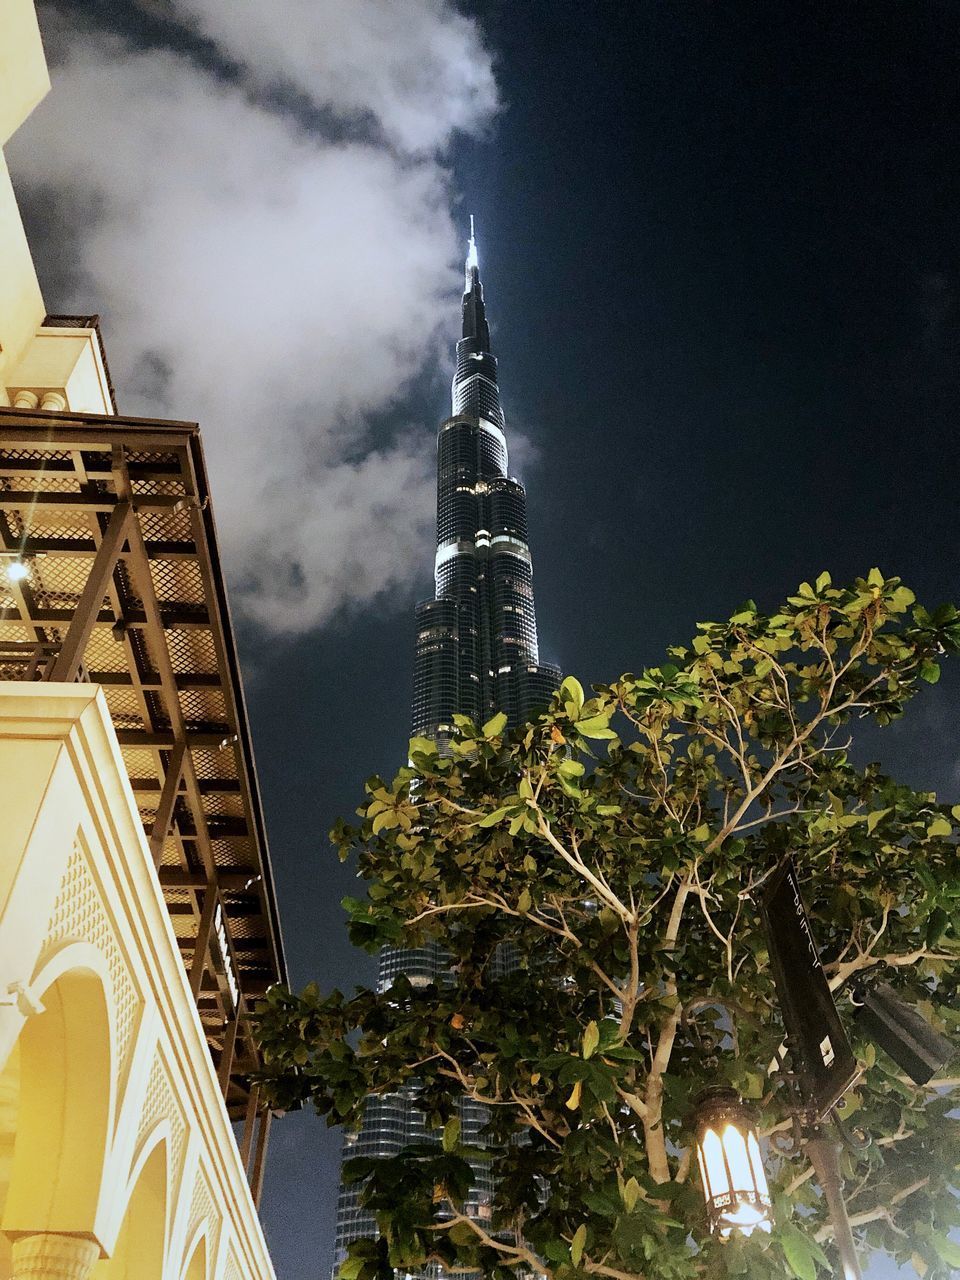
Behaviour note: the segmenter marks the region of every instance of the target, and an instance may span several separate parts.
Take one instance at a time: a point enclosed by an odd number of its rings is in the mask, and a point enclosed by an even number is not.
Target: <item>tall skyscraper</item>
[[[472,217],[462,307],[462,328],[452,389],[452,416],[440,425],[437,449],[437,547],[435,563],[435,598],[417,605],[412,733],[442,741],[452,733],[454,714],[468,715],[478,723],[503,710],[511,725],[523,722],[547,703],[561,676],[558,666],[540,664],[524,486],[509,475],[505,425],[480,276]],[[344,1158],[396,1155],[407,1144],[430,1139],[412,1089],[400,1094],[368,1099],[361,1131],[344,1139]],[[431,945],[416,949],[385,948],[379,958],[378,987],[383,992],[401,972],[415,984],[442,981],[448,965],[441,948]],[[378,1234],[373,1217],[361,1208],[359,1187],[341,1185],[337,1214],[335,1273],[351,1239]],[[467,1142],[478,1143],[485,1119],[484,1107],[465,1098],[461,1104],[461,1130]],[[467,1210],[480,1218],[488,1217],[492,1189],[485,1169],[479,1168]]]

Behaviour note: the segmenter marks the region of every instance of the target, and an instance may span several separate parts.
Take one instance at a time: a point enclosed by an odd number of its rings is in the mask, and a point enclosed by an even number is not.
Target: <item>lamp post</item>
[[[704,1090],[697,1098],[691,1119],[710,1231],[725,1241],[736,1231],[748,1236],[755,1230],[772,1231],[771,1199],[761,1153],[755,1113],[732,1088],[716,1086]],[[805,1105],[795,1075],[785,1075],[792,1094],[791,1116],[794,1122],[794,1150],[804,1149],[814,1167],[824,1195],[840,1260],[839,1280],[863,1280],[843,1196],[837,1145],[823,1128],[816,1111]],[[747,1015],[731,1001],[707,997],[689,1002],[682,1016],[682,1025],[691,1032],[698,1012],[710,1007],[721,1009],[730,1021],[729,1034],[737,1051],[736,1020]],[[707,1056],[713,1056],[720,1043],[697,1031]]]
[[[790,1051],[792,1070],[786,1077],[791,1093],[791,1113],[794,1124],[794,1150],[804,1146],[817,1174],[826,1202],[841,1263],[840,1280],[862,1280],[844,1200],[837,1148],[821,1124],[828,1114],[836,1120],[835,1106],[860,1073],[830,991],[801,896],[798,878],[791,859],[787,856],[771,872],[760,902],[774,979]],[[688,1028],[700,1009],[713,1005],[724,1010],[731,1021],[731,1032],[736,1046],[735,1022],[742,1011],[726,1000],[709,998],[691,1001],[682,1018]],[[710,1164],[698,1137],[698,1149],[709,1211],[714,1198]],[[696,1121],[697,1132],[709,1136],[710,1099],[701,1102]],[[749,1221],[750,1201],[738,1198],[739,1189],[731,1184],[726,1194]],[[741,1225],[734,1216],[718,1231],[723,1239]],[[741,1113],[729,1102],[731,1116]],[[760,1164],[758,1143],[755,1163]],[[731,1133],[738,1128],[730,1122]]]
[[[818,1123],[804,1133],[804,1146],[817,1175],[827,1205],[841,1264],[842,1280],[863,1280],[842,1190],[842,1184],[837,1145]]]
[[[767,885],[760,904],[792,1068],[780,1076],[790,1090],[793,1139],[776,1143],[784,1154],[805,1150],[819,1180],[841,1265],[837,1280],[863,1280],[844,1199],[837,1141],[823,1125],[829,1115],[848,1148],[864,1149],[847,1133],[836,1111],[839,1101],[860,1074],[821,964],[791,858],[786,857],[764,878]],[[711,1231],[725,1241],[736,1230],[748,1235],[757,1229],[771,1231],[770,1200],[753,1113],[733,1089],[714,1087],[699,1094],[692,1119],[699,1167]],[[853,1000],[861,1026],[919,1085],[927,1082],[953,1057],[955,1047],[901,1000],[887,983],[863,984],[862,979]],[[680,1023],[689,1034],[694,1028],[698,1012],[711,1007],[722,1011],[728,1023],[720,1036],[695,1029],[706,1057],[713,1057],[727,1036],[738,1056],[737,1020],[753,1018],[732,1001],[713,996],[693,999],[683,1009]]]

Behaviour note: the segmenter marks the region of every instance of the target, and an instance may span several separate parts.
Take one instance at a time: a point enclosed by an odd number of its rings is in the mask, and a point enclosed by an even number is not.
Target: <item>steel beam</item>
[[[122,500],[112,511],[67,634],[48,676],[51,681],[74,682],[77,676],[87,644],[110,586],[111,579],[123,546],[133,528],[131,504]]]
[[[150,849],[156,866],[159,866],[164,844],[171,827],[174,811],[183,773],[184,761],[187,749],[184,741],[180,740],[174,746],[167,763],[163,786],[149,840]]]
[[[205,888],[207,883],[202,874],[184,870],[180,868],[164,867],[159,870],[160,885],[165,888],[180,889]],[[218,870],[216,884],[222,892],[242,891],[259,883],[260,877],[254,870],[241,869],[234,870]]]
[[[249,1175],[249,1164],[259,1100],[259,1088],[255,1086],[249,1091],[240,1145],[240,1155],[245,1170]]]
[[[264,1109],[260,1115],[251,1181],[251,1189],[254,1205],[259,1210],[264,1178],[266,1159],[272,1114],[269,1110]]]
[[[206,889],[194,948],[189,977],[192,994],[197,997],[201,988],[209,954],[214,918],[218,897],[215,886],[211,883]],[[168,906],[168,911],[172,909]]]
[[[225,1100],[229,1090],[239,1022],[239,1015],[236,1010],[224,1030],[223,1044],[217,1070],[219,1084]]]

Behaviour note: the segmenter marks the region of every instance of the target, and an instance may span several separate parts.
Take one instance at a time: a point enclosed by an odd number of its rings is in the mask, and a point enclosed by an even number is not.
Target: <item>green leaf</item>
[[[565,702],[572,703],[574,707],[573,716],[578,715],[583,706],[584,700],[584,690],[579,681],[574,676],[568,676],[563,681],[560,687],[560,696]]]
[[[641,1187],[635,1176],[631,1178],[624,1183],[622,1191],[622,1198],[625,1206],[629,1213],[633,1211],[641,1196]]]
[[[412,759],[415,754],[434,755],[437,753],[436,743],[433,741],[424,737],[417,736],[409,738],[408,755]]]
[[[785,1258],[794,1276],[799,1280],[817,1280],[817,1270],[812,1246],[813,1242],[799,1229],[791,1223],[786,1223],[781,1232],[781,1244]]]
[[[749,609],[743,609],[731,617],[730,621],[732,625],[742,625],[751,622],[756,616],[755,610]]]
[[[584,737],[597,740],[616,738],[616,733],[609,726],[609,714],[604,714],[579,720],[576,724],[576,731]]]
[[[484,738],[491,738],[500,736],[507,724],[507,715],[503,712],[499,712],[490,719],[482,726],[481,733]]]
[[[817,577],[815,586],[817,593],[821,593],[832,584],[832,579],[830,573],[826,571],[824,571]]]
[[[558,773],[567,778],[580,777],[585,773],[585,766],[579,761],[572,759],[563,759],[558,767]]]
[[[586,1242],[587,1234],[587,1228],[586,1224],[581,1224],[578,1228],[573,1237],[570,1250],[572,1263],[575,1267],[579,1267]]]
[[[612,1218],[616,1217],[620,1207],[612,1201],[609,1197],[599,1190],[589,1188],[583,1194],[582,1199],[584,1204],[594,1213],[605,1218]]]
[[[532,904],[532,899],[529,890],[525,888],[521,893],[518,899],[517,905],[517,909],[520,914],[525,915],[530,911]]]
[[[872,568],[869,572],[867,578],[867,582],[869,586],[883,587],[885,580],[881,571],[877,568]]]
[[[449,1154],[455,1151],[460,1139],[461,1127],[460,1117],[454,1116],[448,1120],[444,1126],[442,1137],[442,1147],[444,1151]]]
[[[867,815],[867,827],[868,833],[872,834],[876,827],[882,819],[892,811],[890,807],[874,811]]]
[[[600,1042],[600,1035],[598,1025],[596,1021],[591,1021],[584,1030],[582,1041],[582,1056],[585,1060],[591,1058],[595,1052]]]
[[[919,671],[920,678],[930,684],[935,684],[939,681],[941,672],[939,664],[929,659],[922,661]]]
[[[365,1259],[357,1257],[348,1257],[341,1264],[338,1274],[339,1280],[357,1280],[365,1264]]]
[[[925,939],[927,948],[935,948],[940,942],[949,925],[950,920],[945,910],[937,906],[931,913],[927,922]]]
[[[952,1267],[960,1267],[960,1244],[944,1236],[935,1236],[931,1242],[936,1253],[946,1264]]]
[[[506,807],[501,807],[486,815],[478,821],[476,825],[483,828],[490,828],[498,823],[512,811]]]
[[[710,837],[710,827],[705,823],[697,827],[692,833],[692,838],[699,843],[704,843],[708,841]]]
[[[567,1263],[569,1259],[569,1251],[563,1239],[549,1238],[543,1242],[542,1249],[543,1254],[549,1261],[561,1264]]]
[[[745,1073],[742,1092],[744,1097],[748,1099],[758,1099],[762,1098],[765,1091],[765,1079],[763,1075],[758,1072],[748,1072]]]
[[[928,825],[926,833],[928,837],[946,837],[952,835],[952,825],[947,819],[941,816],[935,819]]]

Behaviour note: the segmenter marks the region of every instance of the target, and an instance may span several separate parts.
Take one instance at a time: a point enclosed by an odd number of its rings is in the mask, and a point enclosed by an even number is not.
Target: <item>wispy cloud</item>
[[[432,509],[432,424],[384,436],[370,426],[427,366],[452,331],[462,236],[451,215],[455,195],[443,159],[456,132],[484,130],[497,108],[491,60],[477,27],[442,0],[287,0],[269,8],[248,0],[164,0],[166,12],[210,41],[239,71],[233,79],[171,49],[140,48],[112,34],[75,26],[69,10],[58,10],[53,92],[10,147],[18,187],[54,200],[56,226],[71,236],[73,296],[47,299],[52,308],[101,309],[122,407],[130,412],[200,419],[213,475],[218,523],[242,609],[272,630],[303,631],[322,623],[344,605],[361,605],[421,574]],[[293,91],[333,121],[326,133],[280,103]]]

